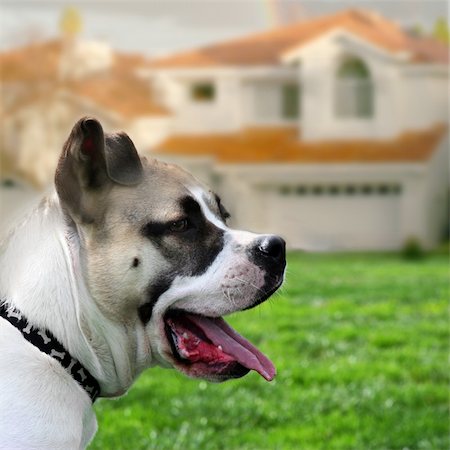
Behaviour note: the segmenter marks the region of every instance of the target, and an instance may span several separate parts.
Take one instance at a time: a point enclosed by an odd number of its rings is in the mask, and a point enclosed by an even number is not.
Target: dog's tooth
[[[188,339],[188,337],[189,337],[187,332],[184,332],[182,336],[184,339]]]
[[[223,351],[223,349],[221,345],[218,345],[217,348],[221,351]]]

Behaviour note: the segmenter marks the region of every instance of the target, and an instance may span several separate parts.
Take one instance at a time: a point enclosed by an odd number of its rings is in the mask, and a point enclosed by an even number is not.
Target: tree
[[[62,14],[60,22],[60,28],[64,35],[74,36],[78,34],[82,29],[82,21],[81,16],[79,12],[76,8],[72,7],[67,7]]]
[[[450,44],[450,36],[449,25],[446,19],[442,17],[437,19],[434,26],[432,35],[436,39],[448,45]]]

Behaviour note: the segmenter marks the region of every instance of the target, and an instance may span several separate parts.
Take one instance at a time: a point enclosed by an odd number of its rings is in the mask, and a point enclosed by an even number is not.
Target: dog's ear
[[[131,186],[139,183],[142,180],[143,170],[140,158],[132,141],[127,134],[122,132],[118,133],[105,135],[105,157],[107,174],[111,180],[119,184]]]
[[[79,120],[74,126],[63,148],[56,172],[55,179],[56,189],[61,200],[72,212],[86,216],[87,212],[85,203],[89,202],[89,198],[115,183],[126,186],[136,185],[141,181],[143,173],[142,163],[130,138],[123,133],[104,135],[101,124],[94,118],[85,117]]]

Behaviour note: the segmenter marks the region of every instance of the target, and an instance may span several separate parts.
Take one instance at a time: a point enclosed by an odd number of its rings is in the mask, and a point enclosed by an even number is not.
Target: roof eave
[[[317,44],[320,40],[328,40],[343,37],[353,41],[364,48],[370,50],[381,57],[401,62],[404,62],[410,60],[412,56],[411,52],[403,51],[392,52],[383,47],[368,41],[342,27],[337,27],[303,44],[296,45],[285,51],[280,56],[280,61],[285,64],[293,63],[304,57],[305,54],[310,47]]]

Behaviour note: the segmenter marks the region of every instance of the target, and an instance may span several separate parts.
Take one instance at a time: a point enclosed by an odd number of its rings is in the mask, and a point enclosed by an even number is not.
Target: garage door
[[[307,248],[320,251],[355,250],[381,250],[394,249],[400,247],[400,209],[401,189],[400,185],[315,185],[281,186],[270,190],[270,194],[266,196],[267,221],[272,229],[285,236],[291,248]]]

